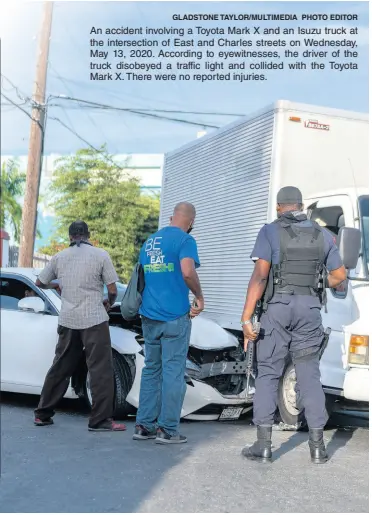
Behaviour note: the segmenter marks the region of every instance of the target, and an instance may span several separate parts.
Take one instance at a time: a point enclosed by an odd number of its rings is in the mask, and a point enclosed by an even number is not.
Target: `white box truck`
[[[332,329],[328,346],[321,360],[321,375],[325,392],[334,398],[364,403],[369,401],[369,339],[371,311],[369,301],[369,260],[368,115],[359,113],[281,101],[268,107],[221,128],[166,155],[164,162],[160,222],[160,226],[167,225],[175,204],[183,200],[191,202],[196,206],[197,216],[193,234],[197,241],[202,265],[199,273],[205,297],[205,316],[237,337],[241,333],[240,320],[248,283],[253,269],[250,255],[260,227],[276,218],[276,194],[281,187],[289,185],[297,186],[302,191],[308,216],[337,235],[342,226],[358,228],[362,233],[362,245],[357,269],[349,271],[348,286],[342,291],[328,290],[327,310],[322,312],[324,326]],[[280,414],[283,421],[292,424],[302,418],[296,407],[294,388],[295,376],[293,364],[289,363],[280,384]],[[195,335],[191,345],[213,349],[215,343],[208,333]]]

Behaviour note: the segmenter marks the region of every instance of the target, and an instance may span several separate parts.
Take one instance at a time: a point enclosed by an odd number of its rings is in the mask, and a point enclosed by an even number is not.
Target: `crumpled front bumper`
[[[225,407],[244,407],[243,412],[249,411],[252,404],[252,395],[246,396],[244,391],[238,396],[222,396],[216,389],[209,385],[200,381],[191,378],[188,383],[185,397],[181,414],[181,418],[190,418],[202,420],[213,420],[218,419],[220,414]],[[127,397],[127,402],[137,408],[139,404],[139,397],[141,376],[144,365],[144,357],[140,354],[136,354],[136,372],[134,381],[131,389]],[[211,406],[211,413],[208,415],[208,409],[202,410],[206,412],[201,414],[194,413]],[[217,409],[220,405],[220,410]]]

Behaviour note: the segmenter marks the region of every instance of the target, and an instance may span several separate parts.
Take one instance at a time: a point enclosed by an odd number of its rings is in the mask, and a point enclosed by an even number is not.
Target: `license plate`
[[[219,418],[219,420],[235,420],[239,418],[244,408],[240,407],[231,407],[229,408],[225,408],[222,412]]]

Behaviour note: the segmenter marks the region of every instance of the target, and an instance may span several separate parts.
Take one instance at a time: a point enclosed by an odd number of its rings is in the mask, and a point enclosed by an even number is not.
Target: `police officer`
[[[286,357],[289,350],[295,367],[299,393],[309,429],[309,441],[310,453],[313,463],[325,463],[328,459],[323,439],[323,430],[328,418],[325,406],[325,397],[320,380],[319,353],[324,336],[321,317],[322,292],[319,286],[320,273],[326,269],[323,275],[324,287],[336,287],[346,280],[346,272],[331,234],[303,214],[302,194],[296,187],[283,187],[277,195],[277,220],[263,227],[259,233],[250,258],[256,263],[249,284],[242,319],[245,350],[249,341],[257,339],[257,368],[253,412],[253,421],[257,428],[257,441],[250,447],[246,446],[241,453],[247,458],[262,461],[271,461],[271,436],[277,402],[279,380],[284,371]],[[262,299],[264,304],[259,337],[254,331],[251,321],[257,301]]]

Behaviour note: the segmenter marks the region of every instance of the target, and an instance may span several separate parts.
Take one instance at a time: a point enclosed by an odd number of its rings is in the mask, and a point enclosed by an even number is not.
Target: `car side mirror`
[[[339,249],[340,255],[344,265],[347,270],[352,270],[356,268],[360,254],[361,248],[361,232],[359,229],[347,227],[342,227],[339,231],[337,239],[337,245]]]
[[[25,298],[20,300],[18,304],[18,309],[22,311],[31,311],[35,313],[44,313],[46,308],[45,309],[45,304],[43,300],[38,297],[27,297]]]

